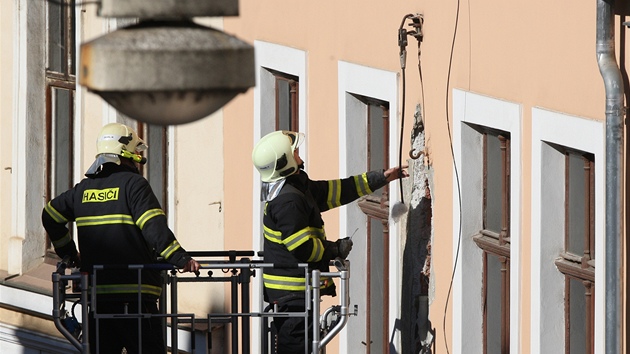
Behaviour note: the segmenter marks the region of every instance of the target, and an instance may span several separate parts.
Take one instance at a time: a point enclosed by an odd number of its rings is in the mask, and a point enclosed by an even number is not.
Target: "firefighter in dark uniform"
[[[136,163],[145,163],[146,159],[139,154],[146,146],[133,129],[120,123],[111,123],[103,127],[97,141],[97,153],[95,161],[86,173],[86,178],[69,190],[52,199],[45,207],[42,213],[42,222],[58,255],[63,258],[68,257],[80,267],[82,272],[92,273],[94,265],[106,265],[105,269],[97,272],[96,311],[100,314],[147,313],[158,314],[157,300],[161,292],[161,277],[159,269],[142,269],[140,281],[136,271],[121,269],[114,265],[145,264],[157,263],[158,256],[184,271],[198,272],[200,265],[187,254],[168,227],[166,217],[147,180],[139,173]],[[142,342],[139,338],[137,318],[129,319],[99,319],[98,353],[120,353],[123,347],[130,353],[166,353],[161,319],[157,316],[142,320]],[[90,347],[92,353],[97,353],[95,322],[91,315],[90,328]],[[77,224],[79,253],[66,225],[73,221]],[[138,284],[141,284],[142,301],[138,302]]]
[[[304,134],[288,131],[275,131],[265,136],[255,145],[252,155],[253,163],[259,172],[262,180],[261,201],[265,202],[263,219],[264,251],[265,262],[279,264],[309,263],[309,270],[317,269],[328,273],[330,261],[338,257],[345,259],[352,248],[352,241],[348,237],[332,242],[326,238],[321,212],[349,203],[382,187],[391,181],[408,175],[403,166],[385,170],[373,171],[343,179],[323,181],[312,181],[303,170],[304,164],[297,151],[304,138]],[[277,305],[280,312],[305,312],[304,292],[306,279],[302,268],[270,268],[263,271],[264,295],[265,302]],[[272,325],[277,339],[276,348],[278,354],[294,353],[304,353],[305,346],[304,317],[275,317]],[[320,286],[320,295],[336,296],[335,284],[332,279],[323,277]],[[309,319],[307,328],[309,340],[307,348],[311,353],[312,324]]]

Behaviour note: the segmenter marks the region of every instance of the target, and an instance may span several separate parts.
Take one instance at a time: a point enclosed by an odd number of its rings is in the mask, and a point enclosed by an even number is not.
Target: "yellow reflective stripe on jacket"
[[[66,233],[63,237],[57,240],[52,240],[52,243],[55,249],[62,247],[70,243],[72,240],[69,233]]]
[[[169,259],[170,257],[173,253],[174,252],[181,247],[178,241],[176,240],[174,240],[167,248],[160,253],[160,256],[164,257],[165,259]]]
[[[96,216],[76,217],[76,223],[77,227],[88,226],[102,225],[115,224],[122,224],[135,225],[131,215],[119,214],[110,214],[108,215]]]
[[[294,277],[273,275],[269,274],[263,273],[263,281],[266,288],[282,290],[293,291],[304,291],[306,288],[306,279],[302,277]],[[334,283],[330,277],[322,277],[320,280],[320,288],[326,288],[333,285]]]
[[[275,243],[282,244],[282,237],[281,232],[272,230],[266,226],[263,225],[263,231],[264,237],[270,241]]]
[[[286,238],[283,242],[289,251],[292,251],[301,245],[306,242],[311,238],[315,238],[320,239],[324,238],[323,229],[312,227],[306,227],[302,229]]]
[[[316,262],[320,261],[323,257],[324,253],[324,248],[323,244],[321,240],[317,238],[313,238],[313,249],[311,254],[307,262]]]
[[[290,290],[294,291],[305,290],[306,279],[303,277],[295,277],[279,276],[267,274],[263,273],[263,278],[264,286],[268,288],[274,289],[285,290]]]
[[[110,294],[122,294],[133,293],[137,294],[139,286],[138,284],[112,284],[108,285],[97,285],[96,289],[97,289],[96,293],[101,295]],[[148,294],[158,296],[160,296],[162,290],[161,287],[156,286],[152,285],[142,284],[141,283],[140,288],[142,294]]]
[[[161,209],[158,208],[154,209],[150,209],[140,216],[136,222],[137,226],[142,230],[146,222],[152,218],[156,216],[165,215],[164,211]]]
[[[55,222],[62,224],[64,224],[68,222],[68,220],[51,205],[51,201],[50,203],[49,201],[45,207],[46,212],[53,218]]]
[[[341,180],[329,180],[328,183],[328,192],[327,203],[330,210],[341,205],[340,198],[341,200]]]
[[[373,191],[370,189],[367,177],[367,173],[364,173],[361,175],[354,176],[357,194],[361,197],[365,195],[371,194]]]

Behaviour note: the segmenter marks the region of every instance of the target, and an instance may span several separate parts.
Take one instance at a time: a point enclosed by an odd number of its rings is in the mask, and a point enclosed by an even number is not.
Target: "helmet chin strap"
[[[145,163],[146,165],[147,160],[146,158],[138,154],[134,154],[126,150],[122,150],[121,152],[121,156],[127,158],[129,158],[136,162],[144,165]]]

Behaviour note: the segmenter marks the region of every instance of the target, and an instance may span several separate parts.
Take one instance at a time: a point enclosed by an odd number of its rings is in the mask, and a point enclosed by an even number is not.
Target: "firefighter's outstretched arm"
[[[323,212],[349,203],[359,198],[372,193],[380,188],[397,179],[408,177],[407,164],[399,167],[393,167],[386,170],[376,170],[353,176],[341,179],[333,180],[310,181],[309,188],[316,200],[319,209]]]
[[[398,167],[398,166],[390,168],[389,169],[384,171],[384,175],[386,179],[387,182],[391,182],[397,179],[409,177],[408,171],[404,170],[409,167],[407,166],[409,165],[405,165]]]

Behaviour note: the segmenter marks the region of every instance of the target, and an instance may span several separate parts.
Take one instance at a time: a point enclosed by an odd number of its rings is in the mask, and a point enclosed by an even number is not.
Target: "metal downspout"
[[[605,272],[606,276],[605,299],[605,353],[620,353],[622,349],[622,290],[623,271],[622,267],[623,207],[622,201],[623,185],[623,118],[624,114],[623,99],[623,84],[621,72],[617,64],[615,54],[613,0],[597,0],[596,51],[599,68],[605,85],[606,103],[606,162],[605,247]]]

